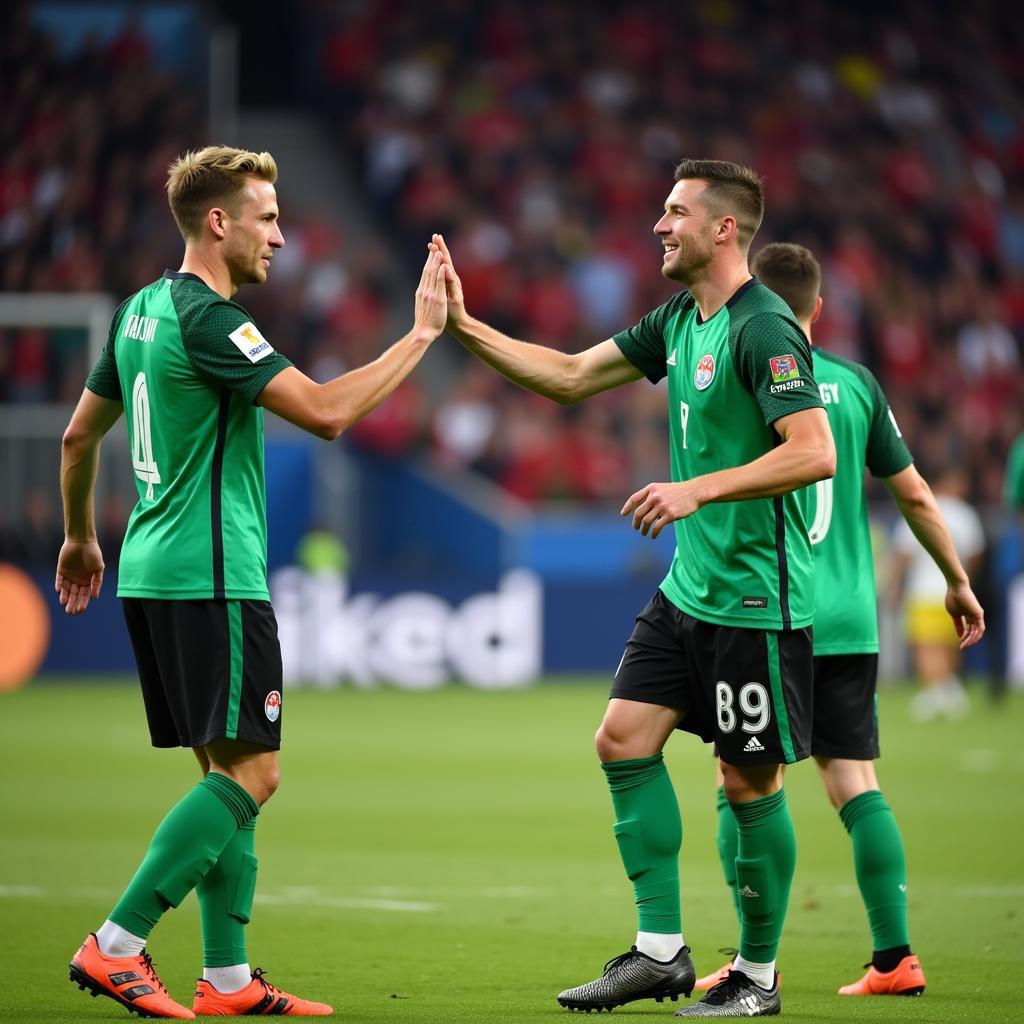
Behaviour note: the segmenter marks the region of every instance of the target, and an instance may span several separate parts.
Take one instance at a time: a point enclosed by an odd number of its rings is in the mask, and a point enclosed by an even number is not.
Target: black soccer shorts
[[[252,600],[171,600],[124,598],[122,604],[137,664],[152,742],[155,747],[202,747],[217,739],[238,739],[274,749],[280,748],[282,709],[282,665],[276,618],[269,602]]]
[[[676,708],[685,712],[678,729],[696,734],[706,742],[714,741],[722,760],[732,765],[794,763],[810,754],[813,689],[811,628],[772,631],[724,626],[698,620],[677,608],[659,590],[639,615],[614,679],[610,697]]]
[[[853,654],[814,657],[814,696],[812,742],[812,755],[857,760],[874,760],[880,756],[877,704],[878,654]]]

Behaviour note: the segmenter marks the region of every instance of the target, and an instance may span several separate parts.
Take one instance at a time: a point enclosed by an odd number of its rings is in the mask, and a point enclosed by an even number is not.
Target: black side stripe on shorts
[[[776,522],[776,548],[778,564],[780,608],[783,629],[788,630],[791,626],[791,618],[788,600],[788,562],[786,552],[786,539],[784,506],[782,496],[778,496],[773,499],[773,504]]]
[[[211,470],[211,527],[213,574],[213,599],[221,599],[225,597],[224,553],[222,527],[222,475],[231,393],[228,388],[223,388],[221,393],[217,435]]]

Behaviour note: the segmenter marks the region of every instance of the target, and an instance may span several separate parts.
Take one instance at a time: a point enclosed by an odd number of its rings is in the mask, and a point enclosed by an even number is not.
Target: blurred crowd
[[[851,7],[715,1],[669,5],[639,0],[588,5],[586,16],[569,0],[533,5],[449,1],[425,7],[394,3],[306,6],[315,18],[308,43],[321,71],[316,93],[360,167],[362,181],[394,243],[414,265],[431,230],[446,232],[474,314],[517,336],[577,351],[632,323],[668,295],[651,229],[670,186],[673,164],[683,155],[729,159],[755,167],[765,177],[769,210],[754,247],[776,239],[801,242],[817,253],[825,269],[825,311],[815,341],[871,366],[884,384],[899,422],[926,473],[953,461],[967,466],[974,500],[998,502],[1006,448],[1022,427],[1024,304],[1024,23],[1005,3],[921,4],[908,0]],[[476,466],[525,499],[614,496],[665,472],[660,403],[630,388],[566,413],[529,400],[469,366],[420,435],[450,463]]]
[[[576,352],[629,325],[668,296],[653,227],[681,156],[715,157],[750,164],[765,177],[769,211],[754,247],[776,239],[801,242],[816,252],[825,268],[825,311],[814,340],[869,365],[882,381],[904,433],[925,474],[953,462],[967,467],[972,500],[998,503],[1007,447],[1024,426],[1024,21],[995,0],[959,5],[902,0],[856,8],[717,0],[671,5],[642,0],[580,4],[562,0],[533,5],[442,0],[426,7],[396,0],[343,3],[298,2],[310,104],[325,117],[378,220],[379,244],[352,251],[342,229],[309,212],[282,211],[287,245],[276,259],[270,285],[238,296],[276,346],[321,380],[374,357],[387,342],[397,260],[413,282],[432,230],[446,233],[473,313],[514,335]],[[0,158],[0,290],[109,292],[118,300],[179,262],[181,243],[162,197],[166,166],[182,150],[203,144],[201,94],[154,63],[147,37],[130,18],[117,39],[63,56],[14,8],[0,37],[3,154]],[[594,499],[618,503],[633,489],[668,472],[664,394],[640,383],[566,410],[514,389],[441,338],[454,353],[442,382],[420,373],[351,433],[351,442],[387,457],[430,456],[445,469],[480,471],[523,500]],[[0,328],[0,402],[72,401],[88,370],[80,336]]]

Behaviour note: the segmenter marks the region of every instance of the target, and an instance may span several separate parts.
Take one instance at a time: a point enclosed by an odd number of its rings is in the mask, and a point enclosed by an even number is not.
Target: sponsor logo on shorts
[[[742,608],[768,608],[768,599],[765,597],[742,597]]]
[[[698,391],[705,390],[713,382],[715,371],[715,363],[713,355],[709,353],[702,356],[698,362],[694,374],[694,384]]]
[[[255,363],[275,350],[263,337],[253,323],[247,322],[229,334],[229,338],[250,361]]]
[[[744,753],[760,752],[765,750],[757,735],[752,735],[743,749]]]
[[[274,690],[267,694],[265,701],[264,708],[267,719],[272,723],[277,721],[281,713],[282,696],[279,691]]]

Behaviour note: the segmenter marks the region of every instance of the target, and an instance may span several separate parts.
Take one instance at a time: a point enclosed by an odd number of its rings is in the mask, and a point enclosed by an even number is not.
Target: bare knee
[[[246,791],[259,806],[265,804],[277,790],[280,780],[280,771],[277,751],[235,741],[216,741],[205,748],[211,769],[229,777]]]
[[[727,800],[731,803],[746,803],[778,792],[782,785],[784,768],[780,765],[755,765],[742,768],[723,762],[719,762],[723,775],[723,786]]]
[[[603,722],[595,734],[595,748],[599,759],[603,764],[627,759],[633,755],[627,752],[630,748],[631,736],[615,728],[612,723]]]

